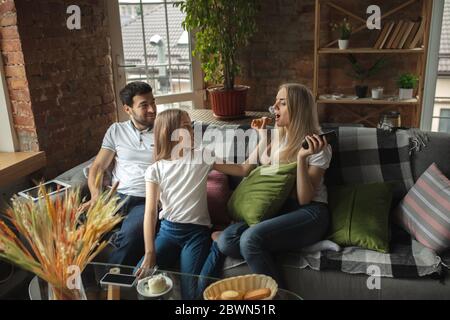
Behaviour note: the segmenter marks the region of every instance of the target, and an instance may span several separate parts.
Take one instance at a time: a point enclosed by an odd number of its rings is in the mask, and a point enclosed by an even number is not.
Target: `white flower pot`
[[[348,48],[349,44],[349,40],[338,40],[339,45],[339,49],[343,50]]]
[[[399,91],[399,99],[401,100],[405,100],[412,99],[413,97],[413,89],[406,89],[400,88]]]
[[[377,100],[383,99],[383,95],[384,89],[382,88],[373,88],[372,91],[372,99]]]

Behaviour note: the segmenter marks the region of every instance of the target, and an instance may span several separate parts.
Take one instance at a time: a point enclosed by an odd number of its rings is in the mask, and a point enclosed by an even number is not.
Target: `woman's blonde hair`
[[[285,89],[287,93],[287,99],[286,101],[289,114],[290,122],[287,127],[279,128],[279,143],[284,142],[285,143],[279,150],[279,162],[284,163],[295,162],[302,143],[307,135],[319,134],[321,130],[318,119],[317,106],[312,93],[305,85],[289,83],[280,86],[279,90]]]
[[[182,117],[185,116],[189,117],[189,115],[186,111],[178,109],[168,109],[158,114],[155,121],[154,131],[155,145],[154,161],[156,162],[160,160],[170,160],[172,151],[174,147],[178,144],[178,141],[172,141],[172,135],[176,130],[181,128],[182,121]]]

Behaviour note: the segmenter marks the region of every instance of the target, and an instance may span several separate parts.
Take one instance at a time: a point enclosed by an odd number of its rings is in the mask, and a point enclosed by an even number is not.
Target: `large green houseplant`
[[[195,48],[193,53],[201,62],[206,82],[216,84],[208,90],[210,94],[212,107],[215,115],[223,118],[240,116],[245,114],[245,105],[248,86],[235,86],[235,79],[240,70],[237,58],[237,51],[247,45],[256,30],[256,17],[259,7],[259,0],[187,0],[174,3],[186,15],[183,24],[184,29],[195,34]]]

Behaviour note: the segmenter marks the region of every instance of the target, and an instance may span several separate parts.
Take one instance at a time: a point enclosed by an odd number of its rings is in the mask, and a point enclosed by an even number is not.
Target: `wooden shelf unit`
[[[358,53],[371,54],[422,54],[425,52],[423,48],[409,49],[385,49],[363,48],[352,48],[348,49],[330,48],[322,48],[317,52],[320,54],[354,54]]]
[[[321,13],[322,7],[326,5],[357,21],[361,24],[354,29],[352,34],[357,33],[367,28],[365,16],[361,17],[336,4],[337,0],[316,0],[315,7],[315,40],[314,71],[313,92],[316,98],[316,103],[325,105],[335,104],[345,108],[345,105],[376,105],[385,106],[379,109],[379,113],[386,111],[387,108],[397,105],[410,105],[414,108],[412,119],[412,126],[419,128],[423,102],[424,83],[426,68],[426,62],[428,51],[429,34],[433,2],[429,0],[409,0],[382,14],[382,23],[387,18],[414,4],[418,3],[422,3],[422,10],[421,17],[425,22],[425,28],[423,41],[424,45],[420,48],[410,49],[386,49],[364,48],[350,48],[343,50],[333,47],[337,44],[338,39],[334,40],[322,47],[320,38],[321,28]],[[400,54],[417,55],[417,68],[415,72],[420,78],[418,86],[417,99],[402,101],[364,99],[350,100],[320,99],[321,95],[331,93],[319,93],[319,82],[320,60],[322,56],[329,55],[344,55],[346,54]],[[369,116],[374,116],[373,112],[367,115],[362,116],[348,108],[347,111],[355,117],[355,122],[363,122],[376,126],[376,124],[368,120]]]
[[[316,103],[331,104],[362,104],[385,105],[417,105],[419,101],[419,99],[418,98],[406,100],[385,100],[383,99],[377,100],[369,98],[357,99],[329,99],[319,98]]]

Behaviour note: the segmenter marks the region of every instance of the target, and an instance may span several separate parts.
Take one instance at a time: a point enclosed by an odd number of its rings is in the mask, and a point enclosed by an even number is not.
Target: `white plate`
[[[137,287],[136,287],[139,294],[145,297],[152,298],[154,298],[162,296],[166,294],[172,289],[173,285],[173,281],[169,277],[162,275],[166,281],[167,285],[167,289],[163,292],[162,293],[154,294],[150,293],[148,289],[148,280],[156,276],[152,276],[148,277],[142,279],[138,281]]]

